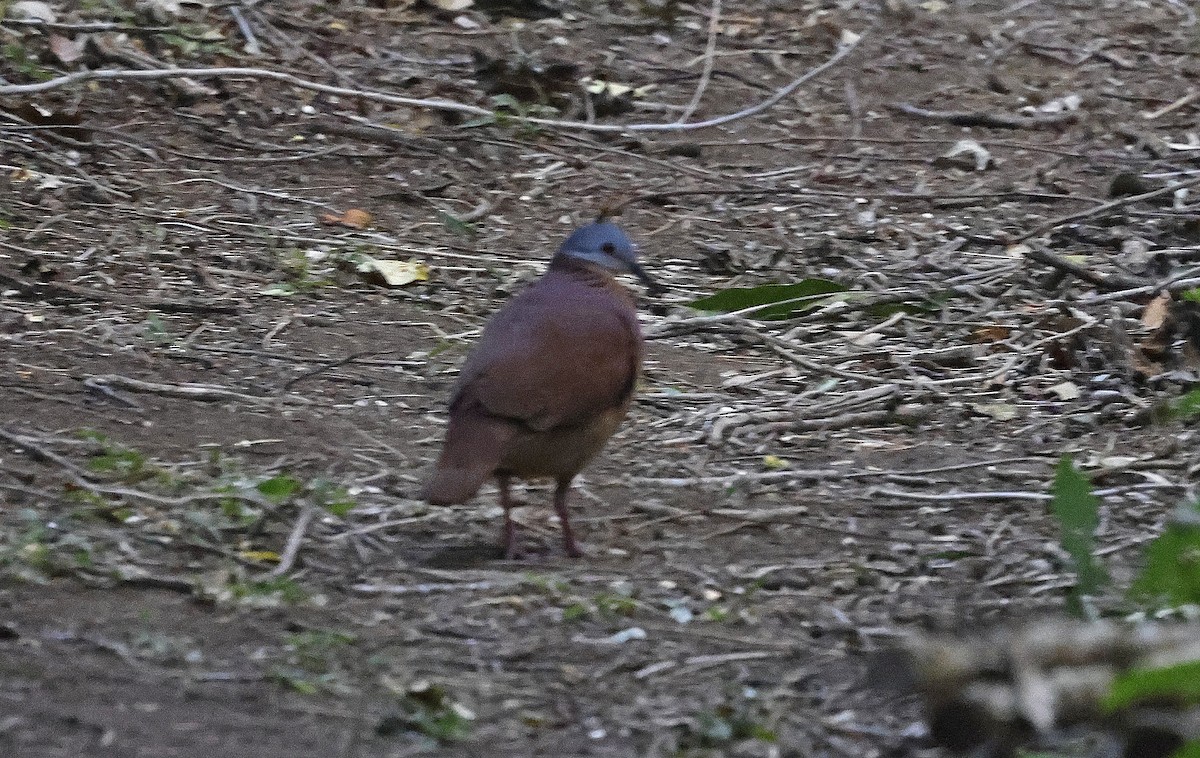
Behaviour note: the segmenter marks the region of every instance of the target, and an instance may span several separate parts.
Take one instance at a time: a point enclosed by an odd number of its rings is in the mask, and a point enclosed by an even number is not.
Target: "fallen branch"
[[[72,479],[79,485],[85,487],[92,487],[91,483],[87,481],[91,474],[58,454],[48,450],[29,439],[22,437],[3,428],[0,428],[0,439],[4,440],[26,452],[33,459],[40,462],[47,462],[55,464],[71,475]]]
[[[185,299],[164,299],[134,296],[76,285],[56,282],[34,282],[0,269],[0,284],[6,284],[18,290],[17,296],[23,298],[39,298],[53,300],[72,298],[82,300],[110,304],[115,303],[142,307],[168,312],[240,315],[243,307],[236,303]]]
[[[133,69],[151,71],[159,70],[164,63],[137,49],[131,44],[121,45],[117,38],[108,38],[94,35],[87,38],[87,47],[92,54],[103,61],[126,66]],[[180,96],[193,100],[212,97],[218,94],[216,90],[202,85],[190,78],[180,77],[168,80],[168,85]]]
[[[421,583],[405,585],[362,583],[353,585],[349,588],[355,592],[371,595],[399,595],[465,591],[488,591],[518,586],[524,581],[520,579],[498,581],[486,580],[463,582],[451,582]]]
[[[313,518],[316,514],[317,510],[314,506],[306,505],[298,517],[290,534],[279,562],[273,569],[265,575],[269,578],[277,578],[288,572],[293,566],[298,555],[304,537]]]
[[[1094,217],[1115,209],[1139,202],[1171,194],[1179,190],[1200,185],[1200,177],[1194,177],[1188,180],[1141,194],[1124,197],[1100,204],[1092,208],[1058,217],[1046,222],[1014,240],[1015,244],[1044,234],[1063,224]]]
[[[1134,289],[1147,285],[1145,281],[1116,274],[1101,274],[1081,265],[1068,260],[1051,252],[1042,245],[1034,245],[1025,253],[1025,257],[1033,261],[1043,263],[1062,272],[1083,280],[1096,286],[1106,292]]]
[[[118,387],[129,391],[149,393],[167,397],[210,402],[235,400],[256,403],[272,403],[276,398],[245,394],[214,385],[191,383],[172,384],[148,382],[114,374],[89,376],[84,382],[94,386]]]
[[[1200,709],[1180,698],[1143,699],[1115,709],[1104,706],[1116,680],[1127,672],[1200,662],[1200,626],[1051,620],[1029,623],[1020,628],[991,630],[965,638],[927,635],[914,635],[899,650],[879,658],[875,679],[903,690],[915,689],[923,698],[933,740],[968,755],[1008,755],[1019,746],[1053,746],[1065,727],[1088,725],[1125,740],[1124,755],[1167,758],[1185,741],[1200,739]]]
[[[391,349],[380,351],[372,350],[356,352],[345,357],[324,364],[291,378],[281,386],[276,395],[286,394],[295,384],[325,372],[354,362],[363,357],[392,354],[396,353],[399,349]]]
[[[705,51],[702,57],[703,67],[700,79],[690,101],[676,122],[681,124],[686,122],[696,110],[711,79],[715,57],[716,42],[720,26],[721,6],[721,0],[714,0],[709,15],[709,24],[708,37]]]
[[[240,77],[271,80],[308,90],[335,96],[365,100],[399,106],[416,107],[488,118],[496,118],[497,112],[482,107],[443,99],[425,99],[400,96],[381,92],[333,86],[307,80],[285,72],[245,67],[219,67],[215,68],[183,68],[127,71],[108,69],[80,71],[38,83],[0,86],[0,96],[36,94],[90,81],[155,81],[182,78],[205,79],[224,77]],[[861,42],[862,36],[852,43],[841,46],[829,59],[795,79],[761,102],[736,112],[698,122],[661,124],[604,124],[504,115],[514,121],[552,128],[599,132],[673,132],[697,130],[721,125],[753,116],[769,109],[790,95],[803,85],[847,57]]]
[[[885,106],[892,110],[927,120],[942,121],[956,126],[1019,129],[1033,129],[1060,125],[1077,120],[1079,114],[1072,112],[1040,116],[1015,116],[969,111],[935,111],[923,109],[908,103],[894,103]]]

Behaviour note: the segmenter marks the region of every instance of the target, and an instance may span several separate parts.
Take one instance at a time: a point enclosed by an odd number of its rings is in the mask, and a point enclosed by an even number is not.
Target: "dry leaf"
[[[974,171],[982,171],[994,165],[990,152],[973,139],[964,139],[959,141],[947,152],[935,159],[934,166],[960,167],[969,169],[973,167]]]
[[[422,262],[412,261],[379,260],[371,258],[367,258],[358,265],[357,269],[366,279],[392,287],[401,287],[416,282],[429,280],[430,267]]]
[[[1146,307],[1141,318],[1141,323],[1144,327],[1154,330],[1161,328],[1165,322],[1169,312],[1169,308],[1171,300],[1171,296],[1169,292],[1163,292],[1149,303]]]
[[[57,20],[53,10],[49,4],[35,0],[20,0],[9,5],[5,14],[9,18],[21,20],[34,20],[53,23]]]
[[[1012,330],[1009,327],[997,325],[982,327],[974,330],[972,333],[973,338],[979,342],[998,342],[1010,338]]]
[[[1143,351],[1136,351],[1131,354],[1130,359],[1131,365],[1135,372],[1144,377],[1150,377],[1159,375],[1163,372],[1163,368],[1162,364],[1148,359]]]
[[[1038,106],[1027,106],[1021,109],[1024,113],[1045,114],[1054,114],[1078,111],[1082,104],[1082,96],[1072,93],[1060,98],[1055,99]]]
[[[1183,345],[1182,352],[1182,356],[1183,364],[1189,369],[1193,371],[1200,370],[1200,350],[1197,349],[1193,342],[1190,340]]]
[[[262,562],[268,562],[277,563],[281,560],[281,556],[277,552],[268,550],[245,550],[240,552],[240,556],[246,560]]]
[[[1069,400],[1078,399],[1081,395],[1081,391],[1077,384],[1068,381],[1050,387],[1048,391],[1062,400]]]
[[[759,15],[750,15],[732,14],[728,12],[722,15],[719,32],[724,35],[732,37],[737,37],[759,32],[765,20]]]
[[[640,87],[614,82],[610,82],[589,77],[582,81],[584,88],[593,95],[605,95],[616,98],[626,95],[636,98],[644,97],[653,87],[653,85],[647,85]]]
[[[320,219],[322,223],[332,225],[340,225],[356,229],[364,229],[368,227],[372,220],[371,214],[360,209],[349,209],[341,215],[326,213],[321,215]]]
[[[54,34],[49,37],[49,46],[51,51],[58,60],[65,65],[69,65],[83,57],[84,44],[82,39],[78,41],[60,35]]]
[[[139,10],[149,15],[159,23],[168,23],[182,14],[181,0],[138,0],[136,5]]]
[[[370,225],[372,218],[371,214],[360,209],[350,209],[345,212],[342,223],[353,228],[363,229]]]
[[[971,405],[972,409],[981,414],[989,416],[1000,421],[1010,421],[1018,416],[1018,410],[1016,406],[1006,403],[980,403]]]

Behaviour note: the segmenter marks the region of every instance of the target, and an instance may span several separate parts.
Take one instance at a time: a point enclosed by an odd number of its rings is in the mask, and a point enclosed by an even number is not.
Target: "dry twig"
[[[307,80],[289,73],[265,69],[240,67],[186,68],[130,71],[109,69],[80,71],[38,83],[19,85],[0,85],[0,95],[30,95],[90,81],[155,81],[182,78],[204,78],[235,77],[266,79],[325,94],[365,100],[399,106],[417,107],[481,117],[496,117],[495,111],[477,106],[441,99],[412,98],[374,91],[337,87]],[[792,81],[761,102],[738,111],[698,122],[663,124],[600,124],[522,116],[519,120],[542,127],[597,132],[670,132],[691,131],[719,126],[756,115],[769,109],[793,93],[806,83],[846,58],[862,42],[860,38],[852,43],[841,46],[830,58]]]

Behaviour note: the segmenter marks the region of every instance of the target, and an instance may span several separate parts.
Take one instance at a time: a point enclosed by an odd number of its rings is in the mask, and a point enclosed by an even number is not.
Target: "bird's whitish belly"
[[[500,464],[497,468],[520,477],[571,477],[582,469],[602,448],[619,426],[627,412],[628,404],[622,404],[598,415],[584,424],[568,427],[560,427],[541,432],[520,434],[508,445]]]

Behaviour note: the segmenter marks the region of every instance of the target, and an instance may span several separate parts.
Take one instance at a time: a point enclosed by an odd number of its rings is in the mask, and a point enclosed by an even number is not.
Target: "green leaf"
[[[762,306],[747,316],[764,320],[776,320],[788,318],[795,314],[814,307],[827,300],[825,296],[848,291],[848,287],[837,282],[823,279],[806,279],[792,284],[772,284],[753,287],[740,287],[725,289],[711,296],[692,301],[688,306],[703,311],[727,313]]]
[[[1179,749],[1171,758],[1200,758],[1200,740],[1197,740],[1189,742]]]
[[[340,518],[344,518],[356,505],[355,501],[348,499],[339,499],[324,504],[325,509],[334,515]]]
[[[1173,606],[1200,602],[1200,527],[1195,522],[1195,517],[1185,513],[1185,517],[1168,524],[1164,533],[1152,541],[1146,549],[1145,565],[1131,587],[1130,593],[1133,598],[1157,606],[1162,604]],[[1189,507],[1200,514],[1200,503]]]
[[[460,236],[473,237],[477,233],[475,227],[470,223],[462,220],[448,213],[442,211],[438,211],[437,216],[440,222],[450,231],[455,234]]]
[[[1071,557],[1076,573],[1076,583],[1070,594],[1069,607],[1072,612],[1082,615],[1084,597],[1095,595],[1108,578],[1102,566],[1093,558],[1094,534],[1099,522],[1099,500],[1092,493],[1090,481],[1076,470],[1070,456],[1064,455],[1058,464],[1052,490],[1051,510],[1059,522],[1061,530],[1061,546]]]
[[[1132,670],[1118,676],[1104,702],[1104,707],[1110,711],[1148,700],[1163,700],[1190,705],[1200,702],[1200,661],[1190,661],[1158,668]]]
[[[562,613],[562,620],[565,622],[575,621],[586,617],[589,612],[587,605],[581,602],[576,602],[563,608]]]
[[[278,505],[286,501],[301,489],[302,485],[298,480],[286,475],[280,475],[260,482],[256,486],[256,490],[266,497],[271,502]]]
[[[492,125],[497,123],[497,116],[490,114],[471,119],[461,124],[461,128],[473,128],[483,126]]]
[[[349,494],[345,488],[336,485],[323,478],[315,478],[308,484],[312,495],[313,502],[318,506],[341,518],[345,517],[357,504]]]
[[[522,106],[519,100],[511,94],[502,93],[494,95],[490,98],[494,108],[507,108],[519,112]]]
[[[1173,400],[1169,404],[1169,414],[1176,419],[1188,419],[1200,414],[1200,389],[1195,389]]]
[[[1182,300],[1194,302],[1200,302],[1200,288],[1195,288],[1181,292],[1180,296]]]

